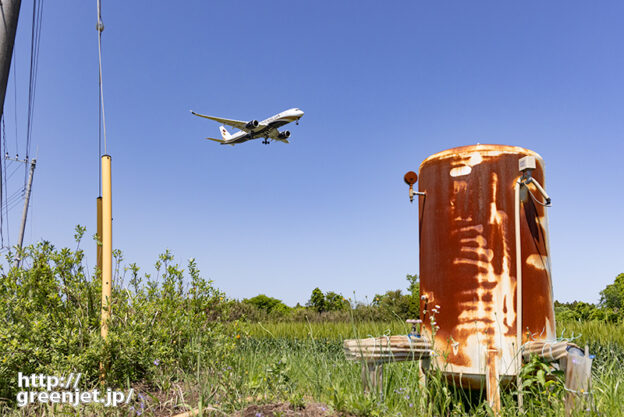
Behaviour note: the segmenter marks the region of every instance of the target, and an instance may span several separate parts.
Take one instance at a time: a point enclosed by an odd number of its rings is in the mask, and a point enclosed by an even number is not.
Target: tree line
[[[250,298],[232,301],[233,306],[231,313],[237,319],[245,319],[253,321],[271,320],[284,321],[318,321],[368,320],[373,321],[380,320],[417,318],[419,314],[420,286],[418,275],[407,274],[406,279],[408,284],[406,289],[389,290],[382,294],[375,295],[372,300],[356,300],[332,291],[323,291],[318,287],[314,289],[305,305],[298,304],[293,307],[286,305],[282,300],[262,294]],[[596,304],[580,301],[564,303],[556,300],[554,304],[557,320],[624,322],[624,273],[617,275],[613,283],[600,292],[600,301]]]

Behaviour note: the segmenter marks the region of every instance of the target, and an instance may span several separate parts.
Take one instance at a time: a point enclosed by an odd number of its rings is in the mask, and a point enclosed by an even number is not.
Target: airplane
[[[263,137],[263,144],[270,144],[269,139],[285,143],[289,143],[290,131],[286,130],[282,132],[278,131],[278,128],[294,121],[298,124],[299,119],[304,115],[304,112],[297,108],[291,108],[268,118],[262,121],[252,120],[247,122],[216,117],[199,114],[191,110],[191,114],[201,117],[213,120],[235,128],[241,130],[231,135],[223,125],[219,128],[223,139],[209,138],[205,138],[225,145],[232,145]]]

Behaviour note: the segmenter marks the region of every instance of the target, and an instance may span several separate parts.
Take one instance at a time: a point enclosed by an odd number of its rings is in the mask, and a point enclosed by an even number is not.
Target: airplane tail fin
[[[220,126],[220,131],[222,136],[225,141],[229,140],[231,137],[230,133],[227,130],[224,126]]]

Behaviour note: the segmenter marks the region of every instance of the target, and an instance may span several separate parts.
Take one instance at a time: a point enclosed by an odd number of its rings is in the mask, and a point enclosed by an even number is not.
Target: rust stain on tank
[[[519,159],[528,155],[534,156],[538,162],[532,176],[544,186],[544,162],[538,154],[524,148],[500,145],[474,145],[447,150],[431,156],[421,164],[419,172],[419,191],[427,193],[420,201],[420,266],[422,319],[429,330],[436,332],[435,341],[437,348],[445,352],[439,358],[449,363],[439,363],[452,373],[465,375],[463,385],[472,386],[482,384],[485,377],[484,349],[500,349],[500,372],[511,375],[515,373],[516,299],[516,270],[514,226],[514,185],[520,175],[518,164]],[[544,207],[534,203],[528,193],[523,193],[521,207],[521,232],[523,284],[523,328],[537,339],[547,339],[555,336],[553,307],[548,248],[548,233],[546,229]],[[432,312],[433,305],[440,306]]]

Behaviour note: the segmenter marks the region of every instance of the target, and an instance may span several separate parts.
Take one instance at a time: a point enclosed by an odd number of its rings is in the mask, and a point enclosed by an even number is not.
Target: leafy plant
[[[528,394],[527,397],[551,403],[562,400],[565,389],[563,372],[557,369],[551,362],[547,362],[543,359],[537,356],[533,356],[528,363],[524,365],[520,374],[522,379],[522,383],[520,390]]]
[[[128,268],[131,273],[130,288],[124,288],[121,273],[122,252],[115,251],[115,273],[113,284],[108,338],[104,342],[100,336],[100,314],[101,284],[98,272],[90,274],[84,265],[84,253],[79,246],[86,229],[79,225],[75,231],[76,249],[58,249],[46,241],[22,249],[22,268],[11,268],[0,275],[0,397],[11,401],[16,397],[18,371],[23,374],[66,375],[70,373],[81,373],[84,386],[92,386],[98,382],[101,362],[105,366],[107,383],[112,386],[122,386],[130,382],[142,381],[167,389],[177,373],[194,370],[199,363],[228,364],[238,342],[234,325],[224,322],[229,306],[224,294],[214,288],[211,281],[202,278],[194,260],[188,260],[187,269],[190,281],[186,287],[185,272],[168,250],[160,256],[156,264],[157,275],[155,280],[148,275],[139,278],[139,269],[134,263]],[[11,262],[13,254],[9,253],[6,261]]]

